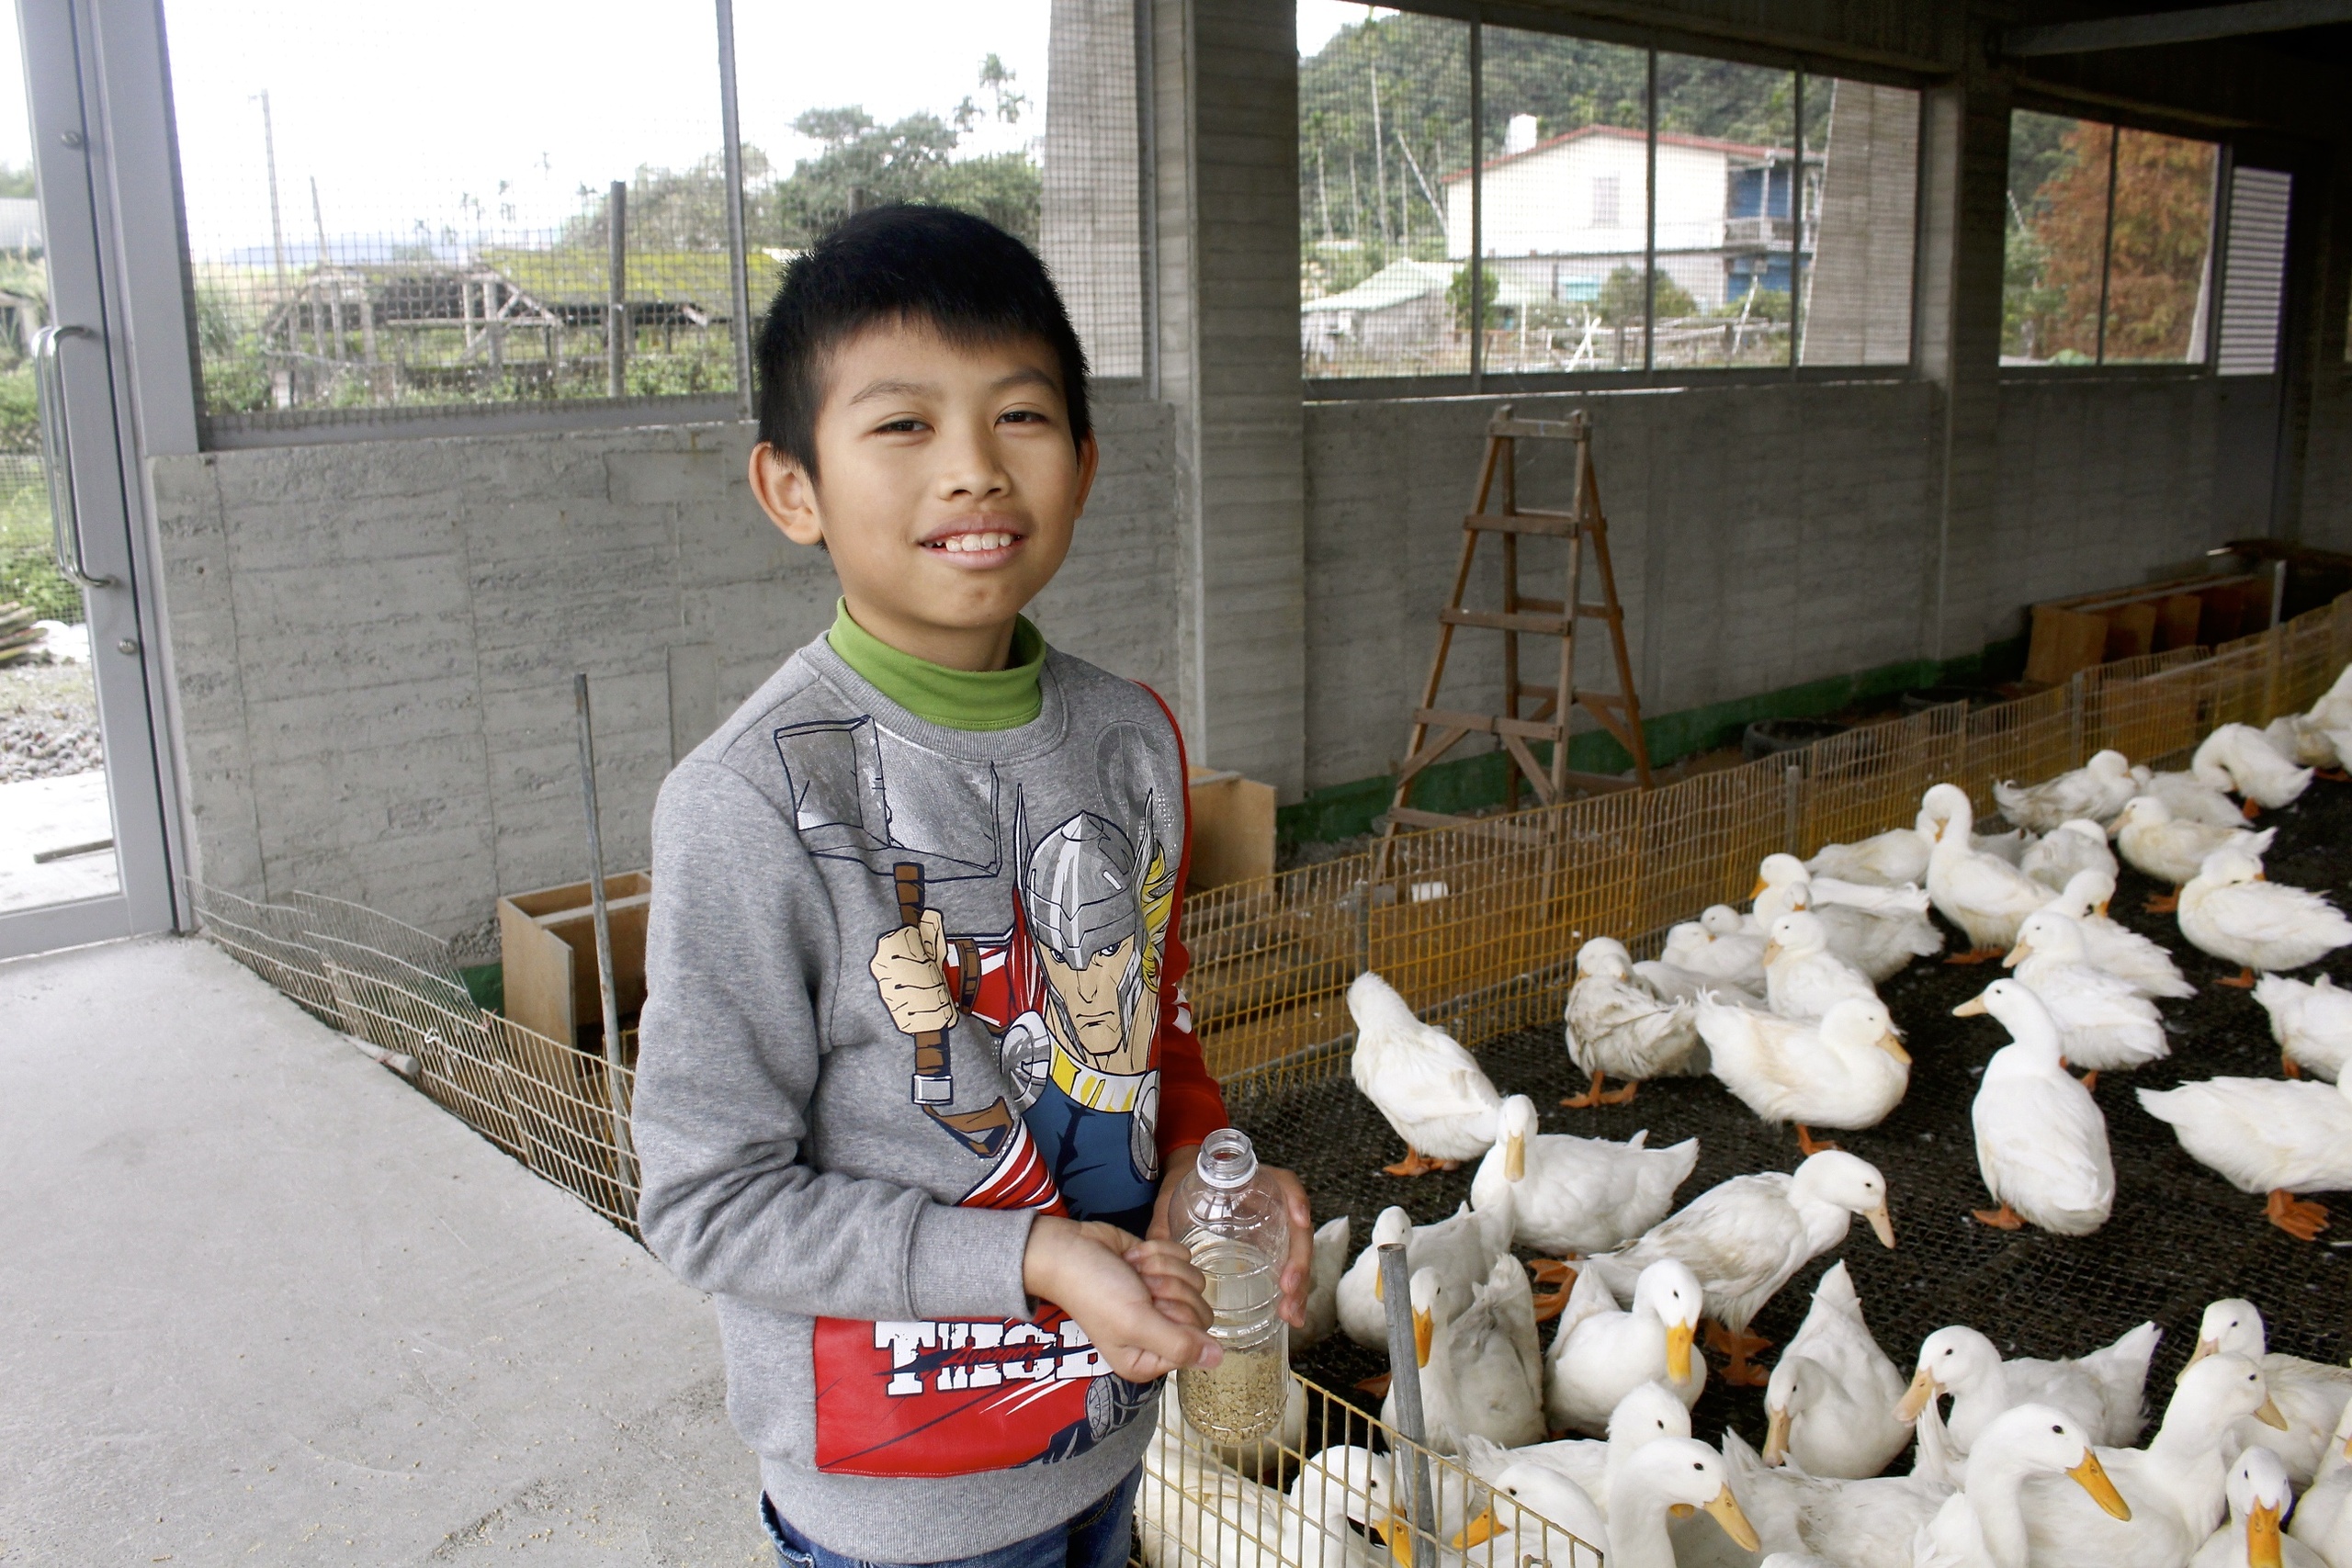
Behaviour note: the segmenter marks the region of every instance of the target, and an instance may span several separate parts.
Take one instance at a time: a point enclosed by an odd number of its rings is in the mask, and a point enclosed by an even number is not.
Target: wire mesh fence
[[[2178,765],[2199,738],[2222,722],[2261,723],[2312,705],[2352,654],[2352,595],[2209,654],[2191,649],[2098,666],[2048,692],[1973,710],[1954,704],[1849,732],[1805,750],[1638,792],[1612,793],[1399,836],[1385,848],[1202,893],[1189,902],[1186,929],[1194,960],[1187,988],[1208,1066],[1235,1101],[1342,1075],[1352,1033],[1343,992],[1364,968],[1380,971],[1421,1014],[1474,1047],[1559,1017],[1579,942],[1605,934],[1653,953],[1672,924],[1748,896],[1760,859],[1911,824],[1928,784],[1956,781],[1989,818],[1995,782],[2041,780],[2111,746],[2140,762]],[[634,1235],[638,1179],[628,1134],[635,1039],[626,1034],[620,1066],[476,1006],[441,940],[356,904],[301,892],[267,903],[190,882],[191,901],[206,935],[318,1019],[413,1066],[418,1088],[506,1151]]]
[[[1163,1394],[1159,1427],[1148,1453],[1135,1509],[1139,1560],[1149,1568],[1374,1568],[1384,1559],[1486,1568],[1600,1568],[1603,1551],[1469,1471],[1459,1461],[1415,1443],[1340,1396],[1293,1373],[1283,1425],[1275,1434],[1244,1449],[1214,1444],[1182,1419],[1174,1393]],[[1376,1552],[1358,1529],[1384,1542],[1385,1553]],[[1426,1492],[1417,1491],[1416,1472],[1426,1476]]]

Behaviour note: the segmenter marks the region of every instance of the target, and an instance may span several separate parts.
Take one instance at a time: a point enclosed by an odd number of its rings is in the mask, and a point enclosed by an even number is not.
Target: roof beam
[[[2017,58],[2066,54],[2215,39],[2352,21],[2352,0],[2246,0],[2243,3],[2083,21],[2007,28],[1999,34],[2001,53]]]

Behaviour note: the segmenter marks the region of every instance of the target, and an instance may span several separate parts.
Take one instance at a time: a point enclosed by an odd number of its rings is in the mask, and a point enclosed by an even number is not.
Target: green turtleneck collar
[[[875,637],[851,617],[844,600],[837,602],[837,615],[827,635],[830,647],[855,672],[917,717],[942,727],[974,732],[1015,728],[1037,718],[1043,707],[1039,679],[1046,650],[1042,635],[1025,616],[1016,618],[1008,668],[986,671],[956,671],[917,658]]]

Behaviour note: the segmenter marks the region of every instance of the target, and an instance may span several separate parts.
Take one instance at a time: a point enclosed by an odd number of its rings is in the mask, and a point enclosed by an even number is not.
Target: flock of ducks
[[[2266,1203],[2268,1221],[2308,1241],[2328,1220],[2302,1193],[2352,1187],[2352,992],[2285,976],[2352,942],[2352,923],[2318,895],[2265,879],[2270,835],[2245,825],[2352,759],[2352,668],[2311,714],[2214,731],[2184,773],[2152,773],[2111,750],[2041,784],[1996,787],[2009,831],[1979,835],[1967,795],[1948,783],[1928,790],[1914,827],[1761,863],[1749,913],[1719,905],[1669,933],[1659,959],[1641,963],[1609,938],[1583,943],[1566,1014],[1567,1051],[1589,1084],[1566,1106],[1626,1102],[1652,1077],[1711,1076],[1763,1121],[1795,1125],[1796,1169],[1739,1175],[1674,1208],[1700,1150],[1541,1133],[1531,1099],[1499,1093],[1470,1054],[1370,972],[1351,986],[1354,1081],[1408,1146],[1396,1177],[1477,1163],[1467,1204],[1429,1225],[1391,1206],[1351,1266],[1346,1217],[1318,1230],[1306,1344],[1337,1331],[1374,1350],[1389,1345],[1377,1248],[1403,1244],[1429,1446],[1628,1567],[2109,1563],[2352,1568],[2352,1370],[2267,1352],[2259,1311],[2234,1298],[2207,1309],[2196,1351],[2143,1447],[2143,1385],[2160,1332],[2151,1324],[2074,1360],[2003,1359],[1985,1335],[1954,1325],[1923,1341],[1908,1382],[1871,1337],[1844,1263],[1821,1275],[1804,1323],[1767,1375],[1748,1324],[1810,1260],[1840,1247],[1857,1216],[1894,1247],[1883,1172],[1815,1133],[1876,1126],[1905,1096],[1911,1061],[1876,984],[1945,946],[1931,908],[1968,938],[1951,964],[1998,959],[2008,971],[1954,1012],[1992,1017],[2009,1036],[1984,1070],[1971,1111],[1988,1225],[2086,1235],[2107,1223],[2117,1193],[2104,1117],[2087,1085],[2169,1055],[2160,1001],[2195,994],[2165,950],[2108,917],[2120,860],[2175,888],[2161,901],[2188,942],[2238,967],[2281,1048],[2282,1078],[2219,1077],[2137,1094],[2192,1157]],[[1287,1517],[1329,1517],[1329,1539],[1281,1562],[1378,1568],[1363,1527],[1392,1541],[1396,1505],[1385,1455],[1327,1450],[1292,1481]],[[1710,1376],[1702,1337],[1731,1383],[1764,1387],[1768,1428],[1761,1454],[1727,1430],[1720,1453],[1691,1439],[1689,1413]],[[1147,1475],[1160,1505],[1232,1514],[1238,1469],[1202,1490],[1172,1449]],[[1438,1529],[1440,1555],[1510,1547],[1464,1500]],[[1251,1553],[1198,1549],[1220,1568],[1257,1568]],[[1539,1298],[1512,1247],[1538,1251]],[[1882,1473],[1910,1448],[1909,1474]]]

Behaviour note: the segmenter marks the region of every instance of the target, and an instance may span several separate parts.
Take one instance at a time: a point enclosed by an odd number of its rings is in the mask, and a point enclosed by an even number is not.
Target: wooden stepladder
[[[1414,808],[1409,801],[1421,773],[1473,733],[1497,736],[1514,762],[1513,799],[1523,778],[1543,805],[1557,803],[1570,787],[1609,790],[1651,786],[1650,768],[1591,457],[1589,416],[1580,409],[1565,420],[1520,419],[1507,404],[1493,415],[1450,598],[1442,613],[1436,649],[1385,824],[1384,839],[1403,827],[1449,827],[1465,818]],[[1456,627],[1503,633],[1503,704],[1499,714],[1467,711],[1438,705]],[[1576,478],[1571,511],[1521,509],[1515,479],[1518,441],[1572,441]],[[1577,772],[1566,766],[1571,719],[1579,706],[1625,747],[1634,760],[1637,785],[1617,777]],[[1566,546],[1564,592],[1558,600],[1525,595],[1520,590],[1520,540],[1524,536],[1563,539]],[[1616,692],[1589,689],[1577,685],[1576,626],[1585,617],[1605,623],[1616,665]],[[1500,536],[1502,605],[1499,611],[1469,609],[1463,603],[1481,542],[1488,533]],[[1556,682],[1549,685],[1521,680],[1522,637],[1547,637],[1557,641]],[[1587,551],[1600,583],[1600,600],[1584,598]],[[1530,742],[1550,742],[1549,758],[1539,760]],[[1499,479],[1502,504],[1489,511]]]

